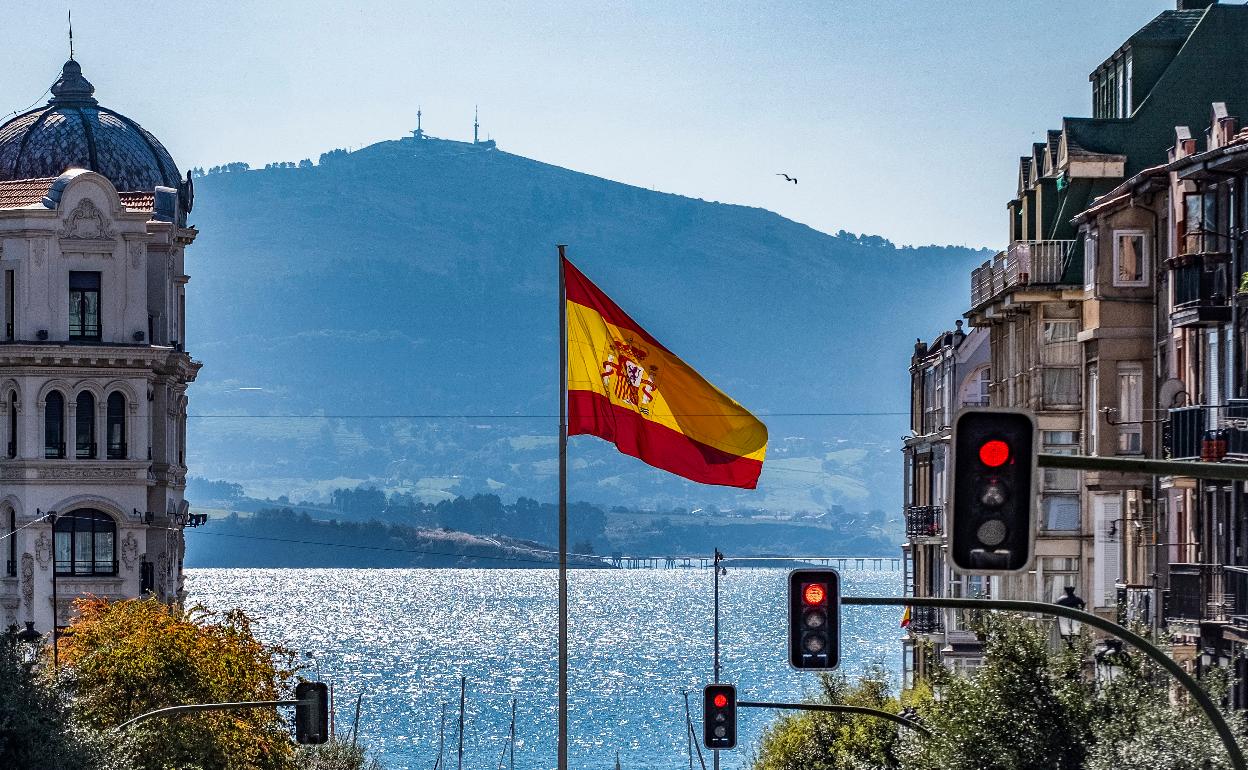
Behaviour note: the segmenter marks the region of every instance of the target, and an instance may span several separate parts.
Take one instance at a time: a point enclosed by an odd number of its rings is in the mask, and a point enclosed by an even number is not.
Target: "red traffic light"
[[[713,698],[713,705],[718,708],[722,708],[726,707],[728,703],[728,699],[726,695],[722,693],[716,693]]]
[[[995,468],[1003,465],[1010,459],[1010,449],[1008,444],[1004,441],[997,439],[993,439],[982,444],[979,450],[979,458],[984,465]]]
[[[820,605],[827,599],[827,588],[825,584],[821,583],[810,583],[803,586],[803,600],[806,604],[813,605]]]

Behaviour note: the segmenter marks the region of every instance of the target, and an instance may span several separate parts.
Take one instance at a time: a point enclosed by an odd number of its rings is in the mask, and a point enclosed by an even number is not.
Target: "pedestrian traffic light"
[[[839,664],[839,624],[840,592],[839,573],[830,569],[797,569],[789,573],[789,648],[791,666],[800,669],[833,669]]]
[[[298,702],[295,709],[296,742],[300,744],[324,744],[329,738],[328,689],[326,684],[319,682],[301,682],[296,685],[295,697]]]
[[[704,689],[703,714],[704,736],[704,745],[710,749],[723,750],[735,748],[737,740],[736,705],[735,686],[728,684],[709,684]]]
[[[952,561],[960,571],[974,573],[1018,572],[1029,567],[1034,549],[1036,472],[1037,462],[1035,421],[1029,412],[991,408],[963,410],[955,419],[952,436],[952,454],[953,482],[950,494],[950,528]]]

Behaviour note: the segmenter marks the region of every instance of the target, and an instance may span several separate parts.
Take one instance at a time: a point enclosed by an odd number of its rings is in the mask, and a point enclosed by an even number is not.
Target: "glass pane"
[[[84,532],[77,535],[74,540],[74,559],[75,563],[74,568],[74,573],[90,573],[92,569],[92,539],[89,533]]]
[[[70,532],[66,531],[57,531],[54,535],[54,544],[56,568],[60,572],[68,571],[72,562],[71,544],[72,536]]]
[[[1080,529],[1080,520],[1079,501],[1077,497],[1044,497],[1043,502],[1045,525],[1046,530],[1059,530],[1064,531]]]
[[[113,531],[97,531],[94,536],[95,548],[95,572],[111,572],[114,555],[113,551],[114,535]]]
[[[1118,270],[1117,281],[1121,283],[1141,282],[1143,278],[1143,256],[1144,240],[1142,235],[1119,235]]]

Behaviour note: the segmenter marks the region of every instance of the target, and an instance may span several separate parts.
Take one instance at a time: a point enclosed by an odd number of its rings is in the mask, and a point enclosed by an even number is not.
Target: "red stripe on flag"
[[[711,447],[663,425],[646,419],[632,409],[612,404],[606,396],[589,391],[571,390],[568,394],[569,435],[589,434],[614,443],[621,452],[637,458],[653,466],[696,482],[750,489],[756,488],[762,465],[761,461],[731,454]]]
[[[651,336],[569,261],[564,258],[563,263],[565,274],[565,295],[566,299],[596,311],[609,323],[635,333],[647,343],[670,353],[665,347]]]

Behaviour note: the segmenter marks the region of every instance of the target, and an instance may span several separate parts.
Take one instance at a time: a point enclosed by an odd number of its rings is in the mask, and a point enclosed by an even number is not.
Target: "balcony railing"
[[[943,610],[935,607],[917,607],[911,607],[911,621],[907,629],[914,633],[924,634],[939,633],[943,631],[944,623]]]
[[[907,535],[911,537],[937,537],[941,535],[943,530],[942,522],[943,514],[942,508],[938,506],[910,506],[905,510],[906,529]]]
[[[1234,288],[1229,263],[1225,256],[1209,255],[1190,255],[1177,257],[1169,262],[1174,302],[1171,317],[1174,324],[1181,327],[1222,323],[1230,320],[1230,298]]]
[[[1200,405],[1169,409],[1169,421],[1163,427],[1163,443],[1170,459],[1215,462],[1223,460],[1228,456],[1241,460],[1248,457],[1248,399],[1231,399],[1226,406],[1210,406]]]
[[[1195,621],[1230,621],[1248,625],[1248,566],[1182,563],[1170,565],[1170,585],[1167,595],[1165,616],[1168,620]]]
[[[1059,285],[1073,255],[1076,240],[1045,240],[1041,241],[1018,241],[1012,244],[1008,251],[998,253],[991,262],[986,262],[972,272],[971,285],[971,308],[980,307],[1010,289],[1018,286],[1037,285]]]

